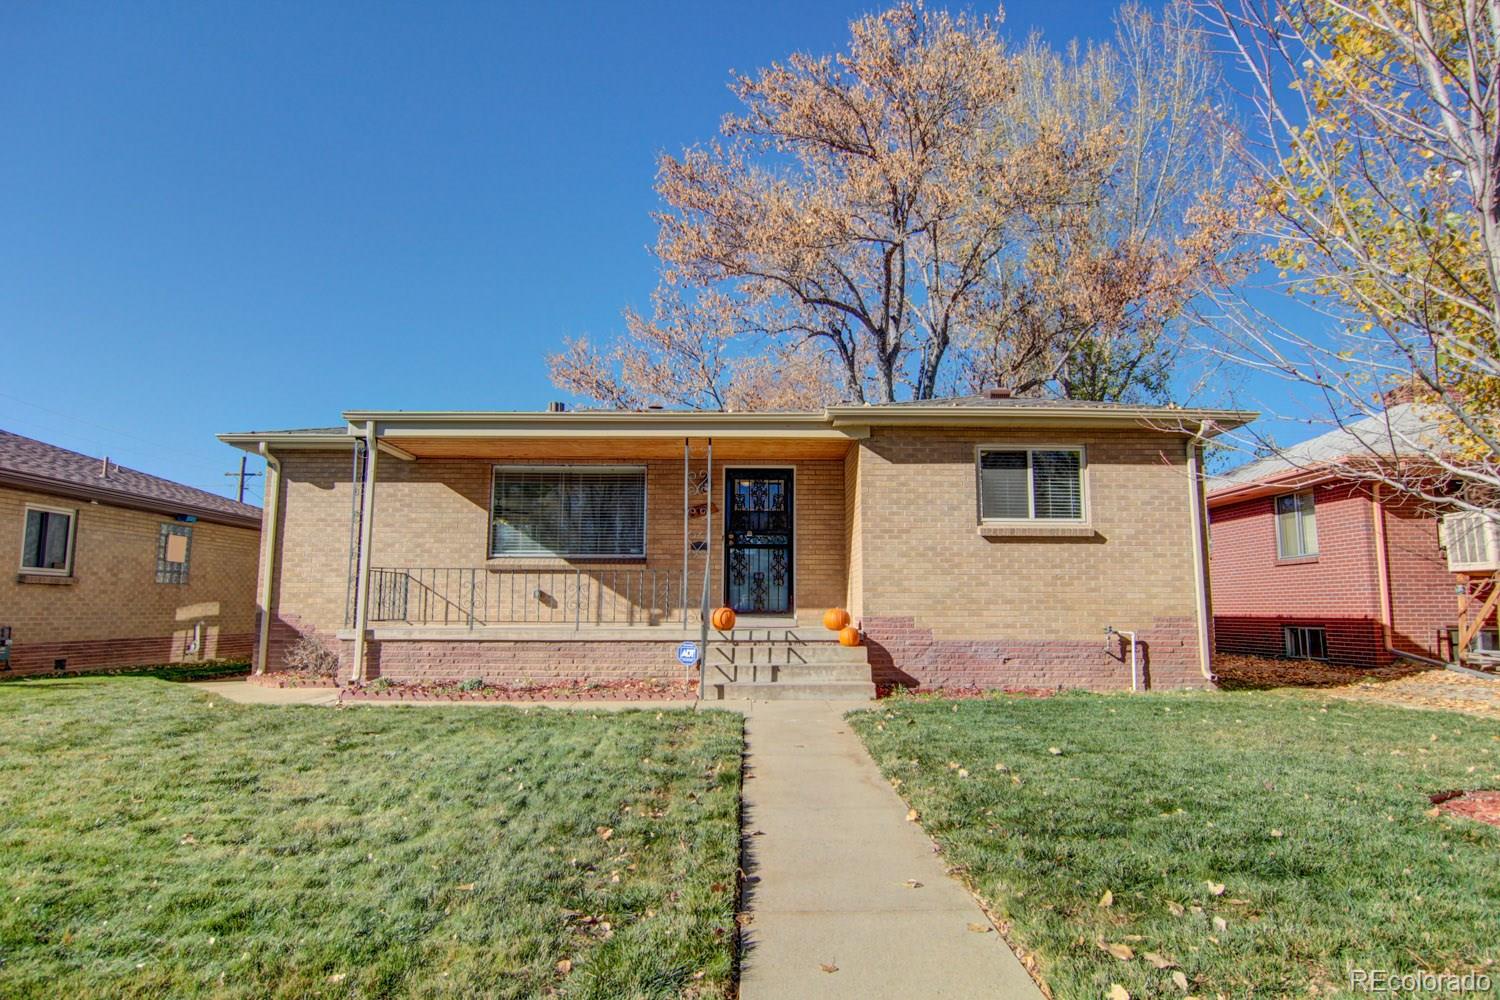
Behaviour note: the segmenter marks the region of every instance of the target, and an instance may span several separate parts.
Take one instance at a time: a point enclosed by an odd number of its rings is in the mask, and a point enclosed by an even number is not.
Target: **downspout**
[[[1394,615],[1393,599],[1388,566],[1388,547],[1384,512],[1381,500],[1381,485],[1377,482],[1373,487],[1370,503],[1378,584],[1383,646],[1386,653],[1397,658],[1404,658],[1445,668],[1447,663],[1437,659],[1396,649],[1392,642]]]
[[[271,612],[275,575],[279,513],[279,497],[281,489],[281,463],[270,451],[266,442],[258,442],[258,452],[267,465],[266,506],[263,516],[263,544],[265,555],[261,569],[260,596],[261,611],[254,669],[256,675],[264,674],[267,667]]]
[[[1206,429],[1206,423],[1201,423],[1187,442],[1185,450],[1187,465],[1189,498],[1193,536],[1193,562],[1200,656],[1200,668],[1203,678],[1213,684],[1210,624],[1211,609],[1207,576],[1208,569],[1205,554],[1207,543],[1201,471],[1201,451]]]

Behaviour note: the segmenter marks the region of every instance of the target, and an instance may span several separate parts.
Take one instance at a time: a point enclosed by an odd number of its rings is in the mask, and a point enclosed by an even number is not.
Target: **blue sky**
[[[725,87],[730,69],[751,70],[796,50],[831,51],[845,43],[848,21],[874,5],[839,2],[580,4],[183,4],[9,3],[0,16],[0,289],[0,427],[224,493],[239,454],[212,439],[218,431],[338,424],[343,408],[536,408],[560,394],[546,381],[542,354],[563,336],[617,331],[621,307],[646,304],[653,282],[654,156],[710,137],[735,103]],[[1037,28],[1053,41],[1110,34],[1111,3],[1024,2],[1007,7],[1008,31],[1018,38]]]

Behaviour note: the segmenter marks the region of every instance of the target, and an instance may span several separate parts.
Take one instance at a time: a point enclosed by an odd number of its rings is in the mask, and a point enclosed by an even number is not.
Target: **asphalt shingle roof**
[[[40,489],[51,483],[62,492],[85,491],[90,495],[115,496],[124,501],[134,501],[133,506],[144,506],[168,512],[176,511],[258,522],[262,513],[259,508],[110,462],[105,475],[103,458],[89,456],[0,429],[0,479],[8,473],[35,483]]]
[[[1277,453],[1237,467],[1210,479],[1210,491],[1262,481],[1298,470],[1312,471],[1352,458],[1390,459],[1419,455],[1441,444],[1443,440],[1437,422],[1416,403],[1403,403],[1391,407],[1383,413],[1359,420],[1287,448],[1279,449]]]

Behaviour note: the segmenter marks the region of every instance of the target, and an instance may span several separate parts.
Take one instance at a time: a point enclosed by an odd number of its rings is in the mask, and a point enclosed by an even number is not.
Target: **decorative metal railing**
[[[624,626],[647,625],[688,625],[681,574],[668,569],[641,567],[561,568],[557,569],[464,567],[371,567],[368,620],[373,624],[450,625],[473,627],[493,625]]]

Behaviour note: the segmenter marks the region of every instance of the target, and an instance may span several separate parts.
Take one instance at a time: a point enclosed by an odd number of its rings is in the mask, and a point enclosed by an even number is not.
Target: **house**
[[[260,514],[258,508],[16,434],[0,431],[0,556],[13,570],[0,584],[0,634],[11,641],[0,650],[0,673],[29,674],[247,656],[251,653]]]
[[[982,397],[779,413],[640,411],[459,412],[351,411],[336,428],[221,434],[221,440],[266,457],[269,474],[257,670],[277,670],[289,642],[312,636],[340,655],[345,681],[482,678],[494,682],[682,678],[677,647],[700,636],[702,608],[728,604],[741,615],[733,633],[709,633],[707,696],[822,695],[868,693],[872,683],[929,687],[1129,688],[1133,682],[1160,687],[1206,685],[1210,659],[1200,465],[1202,442],[1254,414],[1015,398],[997,389]],[[829,608],[846,608],[864,637],[860,650],[839,652],[819,620]]]
[[[1209,480],[1209,502],[1215,642],[1219,651],[1309,658],[1365,667],[1385,666],[1399,657],[1445,660],[1451,656],[1458,623],[1457,578],[1449,570],[1438,514],[1429,506],[1384,490],[1368,473],[1368,461],[1378,458],[1416,458],[1414,446],[1437,433],[1436,426],[1414,403],[1397,403],[1381,414],[1354,422]],[[1481,635],[1481,643],[1494,644],[1493,628]]]

